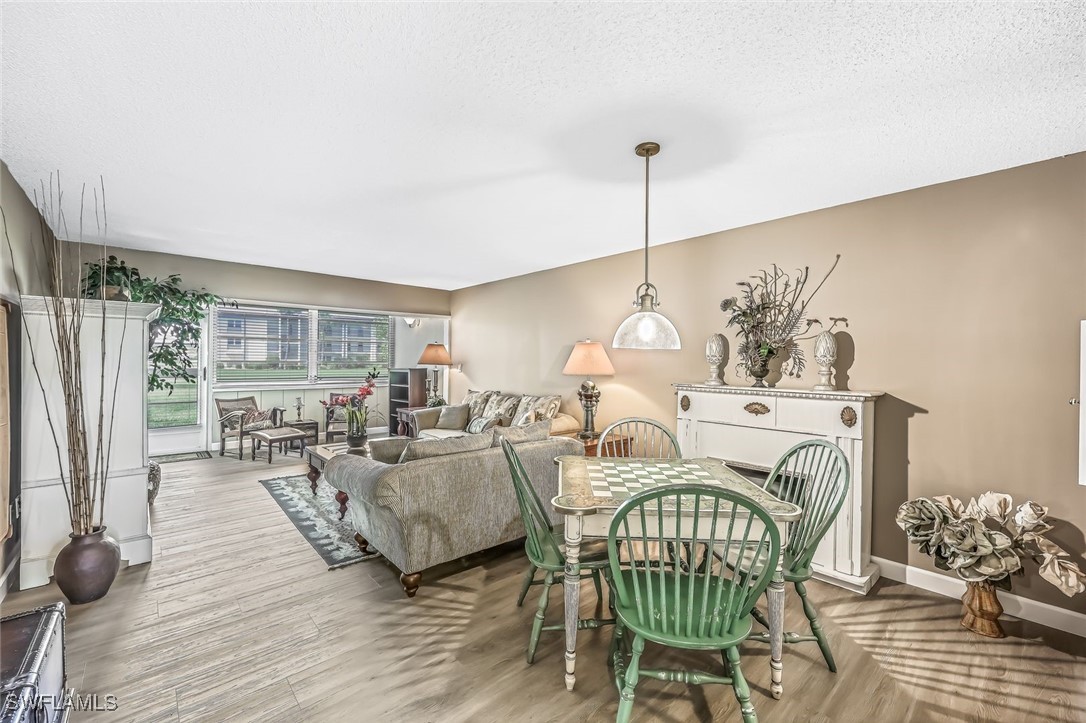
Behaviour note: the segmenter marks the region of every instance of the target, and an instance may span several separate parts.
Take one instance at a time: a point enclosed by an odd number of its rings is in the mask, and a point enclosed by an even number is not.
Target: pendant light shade
[[[649,202],[649,159],[660,151],[660,145],[651,141],[637,145],[635,151],[638,156],[645,158],[645,281],[636,289],[634,306],[639,308],[620,325],[613,339],[612,348],[656,350],[681,350],[681,343],[677,330],[670,320],[655,310],[659,306],[656,287],[649,282],[649,261],[648,224]]]

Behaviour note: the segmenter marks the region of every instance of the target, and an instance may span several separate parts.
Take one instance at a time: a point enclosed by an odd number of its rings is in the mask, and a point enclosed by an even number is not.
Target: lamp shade
[[[609,359],[603,346],[600,342],[586,341],[576,343],[563,369],[563,374],[567,375],[582,376],[611,375],[615,374],[613,366]]]
[[[662,350],[681,350],[681,342],[675,326],[665,316],[654,310],[653,297],[647,293],[641,297],[641,309],[627,317],[617,330],[612,343],[612,348]]]
[[[444,344],[435,342],[427,345],[419,359],[418,364],[425,365],[450,366],[452,362],[450,355]]]

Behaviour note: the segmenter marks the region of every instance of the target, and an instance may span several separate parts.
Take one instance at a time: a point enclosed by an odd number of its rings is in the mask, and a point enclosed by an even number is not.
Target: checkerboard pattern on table
[[[689,483],[716,483],[713,475],[695,462],[641,462],[617,459],[614,460],[594,460],[589,462],[588,471],[592,491],[595,496],[621,498],[632,496],[645,490],[668,484]]]

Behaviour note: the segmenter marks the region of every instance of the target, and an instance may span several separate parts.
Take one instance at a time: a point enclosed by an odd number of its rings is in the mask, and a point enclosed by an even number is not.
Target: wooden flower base
[[[993,638],[1004,638],[1005,634],[998,620],[1002,613],[1003,609],[998,599],[996,589],[988,583],[977,583],[969,582],[967,586],[967,592],[962,596],[963,610],[961,625],[967,629],[980,635]]]

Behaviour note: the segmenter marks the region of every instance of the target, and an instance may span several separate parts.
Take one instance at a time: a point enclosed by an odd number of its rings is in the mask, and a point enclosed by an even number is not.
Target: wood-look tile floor
[[[68,663],[71,682],[81,693],[116,694],[120,708],[113,713],[75,714],[74,721],[561,721],[613,721],[618,697],[604,662],[611,629],[580,633],[577,691],[567,694],[562,683],[562,634],[545,632],[535,665],[528,667],[523,658],[538,587],[522,609],[514,606],[525,561],[516,550],[490,555],[474,567],[451,566],[443,578],[427,575],[415,600],[404,598],[395,571],[379,559],[330,572],[257,480],[305,471],[298,459],[276,456],[274,465],[226,458],[163,465],[162,491],[152,513],[156,552],[152,563],[123,570],[108,597],[94,604],[68,609]],[[743,647],[743,663],[761,722],[790,721],[1000,721],[1086,721],[1086,640],[1026,623],[1008,622],[1009,639],[994,641],[972,636],[958,626],[960,603],[896,583],[882,582],[866,598],[815,582],[808,589],[820,609],[838,661],[839,673],[829,673],[813,643],[786,648],[785,697],[777,702],[770,697],[767,649],[752,642]],[[695,687],[647,680],[639,688],[636,721],[737,721],[741,718],[729,687]],[[1,607],[6,614],[62,598],[54,585],[9,595]],[[646,662],[683,658],[692,666],[719,664],[718,658],[650,649]],[[801,630],[805,619],[794,595],[788,595],[788,629]],[[554,592],[551,613],[558,620],[561,593]],[[587,614],[595,599],[589,588],[583,596]]]

